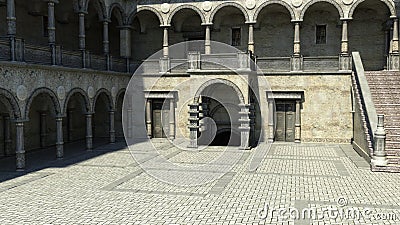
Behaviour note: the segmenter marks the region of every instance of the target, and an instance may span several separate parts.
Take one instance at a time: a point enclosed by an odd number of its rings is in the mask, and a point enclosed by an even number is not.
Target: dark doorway
[[[296,111],[295,106],[295,102],[291,101],[282,101],[276,103],[276,132],[275,141],[294,142],[295,138],[295,113]]]
[[[165,126],[169,125],[168,124],[168,109],[166,109],[166,105],[164,105],[164,101],[162,100],[153,100],[152,109],[152,119],[153,123],[152,124],[153,134],[153,138],[166,138],[166,131]]]
[[[217,133],[214,139],[211,144],[211,146],[239,146],[240,144],[240,138],[235,132],[233,133],[230,131],[223,131],[218,133]]]

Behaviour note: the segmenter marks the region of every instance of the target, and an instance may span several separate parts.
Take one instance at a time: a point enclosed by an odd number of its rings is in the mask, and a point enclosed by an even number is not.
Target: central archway
[[[224,146],[240,146],[241,134],[239,129],[240,125],[240,112],[241,110],[240,105],[244,105],[244,98],[243,94],[235,84],[229,81],[221,79],[214,79],[216,80],[211,80],[203,84],[199,89],[195,96],[195,104],[199,104],[200,108],[199,124],[200,128],[198,135],[198,143],[201,145]],[[210,119],[215,123],[216,124],[210,124]]]

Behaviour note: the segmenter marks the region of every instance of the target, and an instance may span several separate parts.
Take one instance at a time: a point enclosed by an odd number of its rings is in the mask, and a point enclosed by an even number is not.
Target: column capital
[[[165,25],[165,24],[161,25],[160,26],[160,27],[166,29],[168,29],[172,26],[169,24]]]
[[[59,2],[59,0],[44,0],[45,2],[50,3],[58,4]]]
[[[300,24],[304,21],[302,20],[291,20],[292,23],[296,24]]]
[[[107,23],[111,23],[112,22],[110,18],[104,18],[100,21],[104,23],[102,24]]]
[[[125,30],[131,30],[132,28],[132,26],[130,25],[125,24],[121,26],[117,26],[118,29]]]
[[[343,22],[348,22],[353,20],[353,18],[341,18],[339,19]]]
[[[85,10],[80,9],[80,11],[79,9],[76,13],[80,15],[83,14],[83,15],[87,15],[89,13]]]
[[[254,25],[258,22],[256,21],[246,21],[245,24],[252,25]]]
[[[389,17],[391,18],[389,19],[396,20],[397,19],[398,21],[398,17],[393,15]]]
[[[212,26],[214,24],[212,23],[202,23],[201,26]]]

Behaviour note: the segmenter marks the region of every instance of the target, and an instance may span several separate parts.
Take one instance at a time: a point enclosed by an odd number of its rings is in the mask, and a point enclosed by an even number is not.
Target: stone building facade
[[[93,138],[107,138],[113,143],[116,137],[122,137],[122,116],[124,93],[132,74],[140,67],[143,71],[143,115],[132,115],[134,119],[141,118],[146,126],[149,138],[171,138],[190,137],[192,148],[198,145],[200,118],[208,116],[217,121],[217,139],[222,140],[228,134],[240,136],[240,147],[246,149],[258,144],[253,136],[261,136],[261,141],[350,143],[354,135],[354,110],[352,52],[359,52],[366,71],[399,70],[398,23],[396,2],[389,0],[284,0],[180,1],[72,0],[32,0],[0,0],[0,157],[16,155],[16,169],[24,169],[26,152],[56,145],[55,157],[63,158],[64,143],[85,140],[87,150],[91,149]],[[220,61],[221,57],[228,62],[234,62],[230,71],[196,62],[199,58]],[[197,41],[202,44],[186,45],[187,55],[173,55],[169,50],[170,46],[186,41]],[[232,109],[222,107],[212,99],[202,98],[203,93],[212,91],[232,104]],[[212,41],[225,43],[239,49],[234,53],[214,52]],[[166,118],[172,126],[163,128],[155,123]],[[244,83],[238,78],[237,73],[243,70],[248,80]],[[258,91],[259,100],[255,102],[249,84]],[[268,80],[269,88],[256,86],[262,79]],[[151,74],[165,73],[160,80],[154,81]],[[224,116],[230,109],[237,117],[229,119]],[[164,102],[170,103],[165,113],[159,105]],[[192,80],[197,80],[176,90],[180,83]],[[155,61],[147,58],[161,50]],[[252,68],[252,59],[259,69]],[[190,96],[192,101],[180,101]]]

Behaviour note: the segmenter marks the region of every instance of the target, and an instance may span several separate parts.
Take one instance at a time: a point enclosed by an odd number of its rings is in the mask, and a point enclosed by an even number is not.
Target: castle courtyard
[[[132,156],[136,149],[128,150],[124,142],[105,145],[98,141],[94,140],[94,150],[88,151],[72,145],[67,145],[64,160],[46,160],[42,158],[50,149],[32,153],[27,155],[27,170],[23,172],[15,172],[13,165],[6,169],[8,159],[2,160],[0,191],[0,224],[252,224],[400,224],[400,191],[398,187],[400,177],[399,173],[383,173],[371,172],[369,164],[352,150],[351,145],[342,144],[309,144],[275,143],[269,149],[265,143],[250,152],[227,147],[228,160],[236,154],[241,154],[238,161],[229,172],[223,174],[216,180],[204,185],[183,187],[167,184],[149,175],[146,170],[156,170],[161,173],[174,175],[184,173],[195,176],[196,173],[217,174],[227,161],[216,162],[203,171],[187,169],[180,171],[171,171],[168,166],[158,162],[160,156],[177,165],[189,167],[208,163],[223,151],[223,147],[209,147],[200,151],[189,151],[179,150],[167,141],[159,139],[152,142],[159,150],[159,154],[148,154],[141,157],[142,162],[136,162]],[[301,212],[307,209],[316,209],[316,219],[312,219],[296,216],[295,209]],[[336,214],[330,215],[322,210],[330,208],[344,211],[341,217]],[[249,170],[250,164],[258,160],[262,161],[254,171]],[[138,164],[150,164],[143,170]],[[266,157],[257,159],[254,154]],[[276,212],[287,209],[278,216]],[[275,210],[275,214],[271,217],[271,210]],[[139,154],[146,154],[141,148]],[[352,216],[345,212],[353,212]]]

